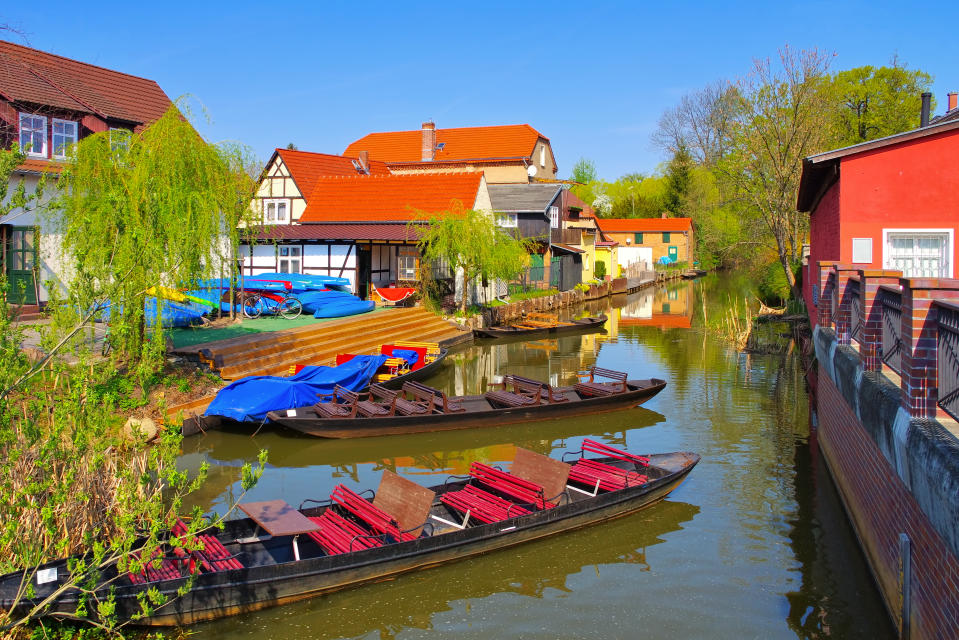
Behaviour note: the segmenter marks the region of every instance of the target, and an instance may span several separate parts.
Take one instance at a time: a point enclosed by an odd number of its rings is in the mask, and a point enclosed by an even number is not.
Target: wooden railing
[[[937,313],[938,330],[937,339],[937,351],[938,405],[955,419],[959,420],[959,304],[942,301],[935,302]]]

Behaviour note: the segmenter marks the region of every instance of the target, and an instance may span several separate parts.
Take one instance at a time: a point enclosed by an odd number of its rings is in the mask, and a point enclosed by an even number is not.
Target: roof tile
[[[528,124],[514,125],[435,129],[435,145],[444,147],[435,151],[434,160],[440,162],[445,161],[505,158],[530,158],[538,139],[549,140]],[[422,130],[371,133],[351,143],[343,153],[348,156],[355,156],[361,151],[368,151],[371,158],[389,163],[413,163],[422,161]]]
[[[597,217],[596,221],[603,233],[629,233],[687,231],[692,230],[691,218],[633,218],[621,219],[601,218]]]
[[[343,156],[277,148],[276,151],[280,156],[304,196],[308,200],[312,193],[318,178],[325,176],[360,176],[353,164],[354,158]],[[383,162],[370,161],[370,175],[390,175],[389,170]]]

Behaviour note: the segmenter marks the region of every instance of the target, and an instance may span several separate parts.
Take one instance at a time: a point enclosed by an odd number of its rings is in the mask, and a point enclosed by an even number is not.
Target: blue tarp
[[[359,391],[367,386],[378,368],[386,361],[386,356],[374,356],[360,355],[336,367],[318,366],[307,366],[294,376],[288,377],[266,376],[252,376],[235,381],[220,391],[207,410],[205,415],[220,416],[243,422],[262,422],[268,412],[314,405],[321,393],[330,394],[336,384],[354,391]]]
[[[414,350],[393,348],[392,353],[393,357],[403,358],[407,363],[410,368],[415,365],[419,358],[419,353]]]

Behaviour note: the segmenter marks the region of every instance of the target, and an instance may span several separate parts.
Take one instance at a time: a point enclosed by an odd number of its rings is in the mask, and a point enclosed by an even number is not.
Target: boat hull
[[[158,608],[151,617],[137,623],[154,626],[186,625],[289,603],[506,548],[628,515],[659,502],[680,485],[700,459],[696,454],[682,452],[651,456],[650,470],[657,469],[659,476],[642,485],[583,499],[508,520],[358,552],[201,575],[187,594]],[[136,595],[142,588],[120,587],[115,591],[117,612],[122,620],[139,610]],[[48,615],[75,610],[76,601],[68,596],[56,602]],[[152,584],[165,595],[174,597],[183,579]]]
[[[519,336],[532,336],[601,330],[609,318],[605,315],[588,317],[575,320],[570,324],[562,324],[557,326],[532,329],[517,328],[508,326],[500,327],[490,327],[473,330],[475,336],[483,338],[501,338]]]
[[[319,418],[310,407],[295,410],[296,415],[291,416],[284,412],[269,412],[268,417],[271,422],[307,435],[326,438],[355,438],[446,431],[480,427],[487,427],[614,411],[637,406],[660,392],[666,385],[665,381],[657,379],[628,381],[630,391],[613,395],[528,407],[492,408],[482,396],[467,396],[457,400],[466,408],[467,412],[408,416],[339,418]],[[578,397],[570,386],[555,389],[555,394],[564,394],[569,398]]]

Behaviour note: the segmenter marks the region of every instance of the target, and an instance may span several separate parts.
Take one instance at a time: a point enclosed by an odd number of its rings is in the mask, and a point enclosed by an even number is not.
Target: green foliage
[[[829,91],[835,104],[831,147],[843,147],[917,128],[920,123],[921,94],[930,89],[933,79],[930,74],[917,70],[909,70],[894,60],[891,66],[875,67],[869,65],[838,72],[832,77]]]
[[[484,280],[510,280],[529,265],[529,252],[535,244],[533,240],[515,238],[498,225],[494,216],[486,212],[465,209],[460,202],[454,201],[450,210],[432,214],[418,212],[415,220],[410,223],[411,235],[419,234],[418,244],[422,256],[429,262],[444,261],[453,273],[461,272],[463,292],[461,310],[465,312],[468,302],[469,285],[480,278]]]
[[[46,188],[47,174],[42,174],[35,189],[28,193],[24,181],[19,179],[11,191],[10,186],[10,176],[16,168],[22,164],[26,156],[14,142],[9,150],[0,149],[0,202],[0,217],[5,216],[12,211],[20,209],[26,212],[37,209],[43,197]]]
[[[663,200],[664,208],[676,217],[686,217],[686,208],[692,177],[693,160],[687,148],[683,143],[675,152],[667,167],[666,174],[666,189]]]
[[[557,294],[559,289],[551,288],[549,289],[536,289],[517,292],[510,295],[510,301],[513,302],[549,296]]]
[[[594,276],[598,279],[603,279],[607,274],[607,266],[604,260],[596,259],[594,266]]]
[[[597,176],[595,165],[592,161],[585,158],[581,158],[573,165],[570,179],[574,181],[585,185],[596,180]]]
[[[200,138],[175,106],[141,133],[130,134],[125,145],[112,144],[108,131],[81,139],[59,180],[60,194],[50,215],[52,225],[62,234],[64,250],[72,267],[67,299],[59,305],[60,316],[69,325],[78,315],[110,300],[110,336],[117,357],[144,363],[145,372],[157,366],[164,351],[163,335],[158,330],[148,342],[145,330],[144,305],[147,290],[156,285],[183,287],[200,277],[216,275],[222,263],[229,264],[238,241],[237,223],[247,215],[255,184],[245,170],[248,161],[241,147],[210,145]]]

